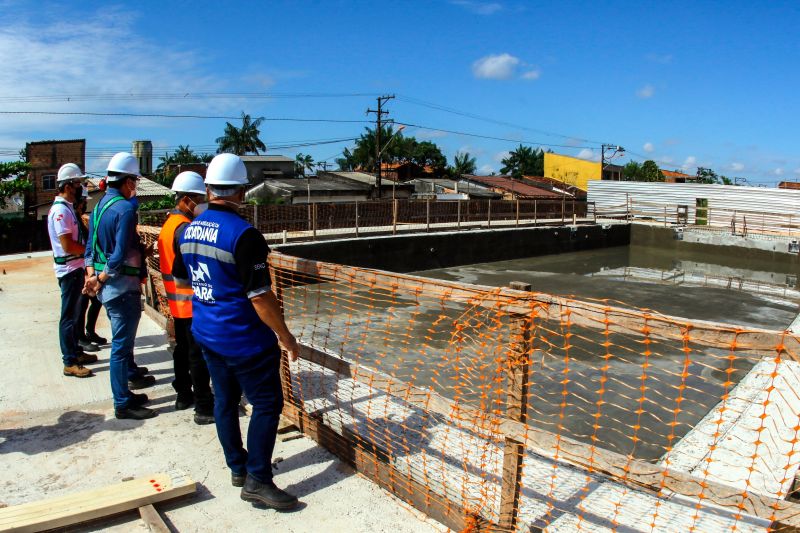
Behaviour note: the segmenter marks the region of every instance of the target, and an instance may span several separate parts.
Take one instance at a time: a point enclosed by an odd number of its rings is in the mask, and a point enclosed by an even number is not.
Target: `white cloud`
[[[198,53],[170,48],[143,35],[134,25],[137,14],[115,8],[100,10],[81,18],[39,19],[34,24],[25,19],[9,20],[0,28],[0,62],[3,66],[3,73],[0,77],[0,95],[104,94],[182,93],[224,91],[225,85],[205,67]],[[234,99],[200,100],[188,98],[171,100],[127,99],[102,102],[81,100],[37,102],[3,102],[6,110],[76,112],[107,110],[115,112],[162,112],[171,114],[191,111],[209,114],[229,108]],[[105,118],[80,116],[19,115],[3,118],[4,127],[16,131],[52,131],[56,137],[60,130],[80,124],[115,123],[130,126],[167,127],[171,122],[158,119],[126,118]]]
[[[650,53],[646,57],[649,61],[662,64],[668,64],[672,62],[673,58],[672,54],[656,54]]]
[[[655,89],[653,85],[647,84],[635,92],[637,97],[641,99],[648,99],[653,97],[655,93]]]
[[[450,3],[464,8],[474,13],[481,15],[491,15],[503,9],[501,4],[494,2],[484,2],[473,0],[450,0]]]
[[[647,153],[652,153],[655,149],[654,144],[651,142],[646,142],[643,146],[643,150]]]
[[[418,129],[414,136],[421,139],[427,139],[442,138],[447,136],[448,134],[447,132],[432,130],[422,129]]]
[[[514,76],[516,68],[520,63],[520,59],[507,53],[496,55],[491,55],[481,58],[474,62],[472,67],[473,73],[476,78],[491,79],[497,79],[499,80],[508,79]]]
[[[773,170],[773,174],[779,177],[784,175],[784,169],[779,167],[780,168],[776,168]]]
[[[521,76],[522,79],[529,80],[536,80],[540,78],[541,74],[540,70],[536,69],[534,69],[523,73]]]
[[[737,172],[744,170],[745,166],[744,164],[737,162],[732,162],[730,166],[731,170]]]
[[[576,157],[582,159],[593,161],[600,161],[600,155],[595,153],[593,149],[585,148],[578,153]]]
[[[485,164],[476,170],[477,175],[490,175],[497,171],[491,165]]]
[[[682,170],[686,171],[697,168],[697,160],[695,156],[688,156],[681,167]]]
[[[499,163],[504,159],[508,158],[510,156],[510,152],[508,151],[497,152],[493,157],[493,160]]]

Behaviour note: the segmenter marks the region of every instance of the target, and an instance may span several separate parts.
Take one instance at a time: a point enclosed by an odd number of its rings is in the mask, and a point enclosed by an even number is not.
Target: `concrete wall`
[[[590,180],[600,180],[601,174],[600,163],[552,153],[544,153],[544,176],[550,178],[558,180],[562,182],[579,188],[586,191]]]
[[[759,268],[747,264],[765,262],[769,264],[769,271],[797,272],[800,267],[800,258],[797,254],[788,252],[788,239],[765,239],[758,236],[745,237],[734,235],[701,231],[685,231],[682,240],[676,239],[675,229],[646,224],[631,224],[630,242],[631,246],[651,246],[666,250],[675,250],[686,252],[713,253],[718,264],[741,268]]]
[[[605,225],[592,225],[463,231],[457,232],[376,237],[273,246],[276,250],[304,258],[397,272],[407,272],[485,262],[497,261],[615,246],[628,245],[630,238],[630,227],[626,224]]]

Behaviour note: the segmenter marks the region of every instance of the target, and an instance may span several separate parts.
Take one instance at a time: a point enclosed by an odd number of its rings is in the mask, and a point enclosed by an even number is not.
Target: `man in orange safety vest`
[[[200,348],[195,341],[191,332],[193,290],[189,287],[178,287],[172,274],[172,270],[176,255],[179,251],[178,240],[193,219],[195,207],[205,199],[205,187],[202,176],[194,172],[181,172],[175,179],[172,188],[176,196],[176,206],[163,225],[158,240],[160,268],[170,311],[174,320],[176,344],[173,354],[175,379],[172,384],[177,394],[175,410],[183,410],[195,405],[194,422],[201,425],[214,423],[214,399],[210,387],[209,373]]]

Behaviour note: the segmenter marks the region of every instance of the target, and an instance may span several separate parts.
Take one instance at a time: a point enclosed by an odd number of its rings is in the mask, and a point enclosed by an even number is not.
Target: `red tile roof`
[[[675,171],[661,170],[662,174],[666,177],[681,178],[692,179],[696,178],[696,176],[683,173]]]

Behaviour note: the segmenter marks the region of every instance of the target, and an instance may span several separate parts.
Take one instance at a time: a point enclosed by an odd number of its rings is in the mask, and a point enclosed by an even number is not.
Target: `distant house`
[[[561,194],[573,197],[578,200],[585,200],[587,192],[575,186],[567,184],[556,179],[540,176],[523,176],[521,180],[533,186],[546,189]]]
[[[567,185],[579,188],[584,191],[588,190],[588,182],[594,180],[601,180],[601,166],[600,162],[592,161],[588,161],[584,159],[547,152],[544,155],[544,176],[559,181]]]
[[[501,194],[503,199],[511,200],[518,199],[559,199],[572,196],[565,192],[560,193],[540,187],[533,186],[523,181],[515,179],[510,176],[488,176],[464,175],[462,180],[486,187],[495,192]]]
[[[206,173],[208,165],[207,163],[192,163],[176,164],[172,163],[167,165],[166,170],[167,173],[173,173],[176,175],[180,173],[185,171],[189,171],[194,172],[205,178]]]
[[[76,163],[82,170],[86,170],[85,164],[86,144],[85,139],[76,139],[72,140],[55,140],[32,142],[27,143],[25,149],[26,160],[32,167],[29,176],[33,186],[26,194],[26,203],[29,207],[52,202],[57,194],[56,178],[59,168],[66,163]]]
[[[415,188],[413,198],[418,199],[453,200],[482,199],[498,199],[503,198],[501,194],[493,191],[486,187],[467,181],[456,181],[448,179],[419,178],[411,181]]]
[[[382,163],[381,167],[382,173],[382,177],[389,180],[401,182],[408,181],[415,178],[434,177],[435,173],[433,168],[428,166],[423,167],[412,162],[407,161],[398,163]]]
[[[783,181],[779,183],[778,188],[783,189],[791,189],[800,190],[800,182],[798,182],[794,181],[790,182]]]
[[[317,176],[317,177],[281,179],[267,179],[247,191],[245,199],[272,199],[281,198],[287,204],[302,204],[324,202],[330,203],[364,201],[370,199],[372,187],[368,184],[350,180],[343,180]]]
[[[290,179],[295,178],[295,160],[286,156],[278,155],[245,155],[240,156],[246,167],[250,184],[253,185],[260,183],[266,179]]]
[[[382,180],[381,183],[380,191],[377,190],[377,179],[375,175],[363,172],[347,171],[319,171],[316,175],[320,178],[325,178],[343,181],[346,183],[351,182],[356,182],[370,186],[370,199],[389,199],[393,198],[398,199],[410,199],[414,191],[414,185],[407,183],[399,183],[389,180]]]
[[[602,174],[602,179],[605,180],[620,181],[624,179],[624,167],[619,165],[607,163],[603,169]]]
[[[665,178],[665,182],[670,183],[680,183],[695,182],[697,178],[695,175],[691,175],[675,171],[661,170],[661,171]]]

